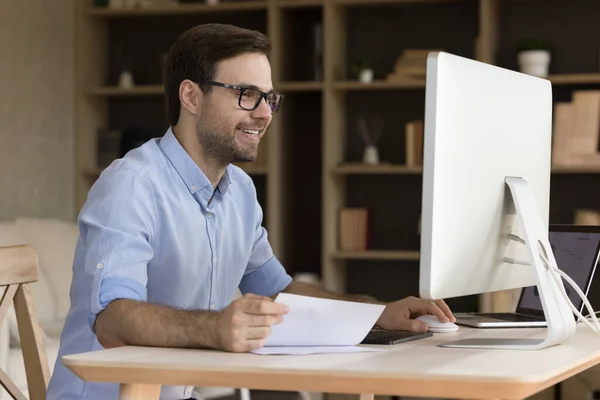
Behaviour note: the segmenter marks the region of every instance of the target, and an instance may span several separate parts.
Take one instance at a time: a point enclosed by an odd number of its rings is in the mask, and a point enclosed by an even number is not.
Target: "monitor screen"
[[[583,232],[549,231],[549,239],[558,267],[568,275],[578,286],[585,293],[589,280],[597,262],[600,239],[600,233],[596,232]],[[524,289],[517,309],[523,308],[542,311],[542,308],[537,287],[533,286]],[[583,302],[577,293],[567,282],[563,280],[565,288],[570,299],[575,307],[580,311]]]

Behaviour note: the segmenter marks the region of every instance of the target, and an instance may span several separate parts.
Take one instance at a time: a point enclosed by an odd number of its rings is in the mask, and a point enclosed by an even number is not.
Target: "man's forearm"
[[[343,294],[327,290],[311,284],[292,282],[283,292],[294,294],[323,298],[342,300],[378,304],[386,304],[370,296],[364,295]]]
[[[218,313],[209,311],[189,311],[125,299],[120,299],[112,302],[97,317],[95,328],[99,342],[106,348],[128,345],[167,347],[206,348],[214,348],[219,346],[218,340],[217,321]]]

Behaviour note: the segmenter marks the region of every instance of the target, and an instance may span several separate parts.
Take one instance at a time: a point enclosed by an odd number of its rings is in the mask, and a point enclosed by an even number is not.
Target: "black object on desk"
[[[367,335],[360,344],[385,345],[392,345],[409,341],[430,337],[434,334],[430,332],[417,332],[400,330],[400,331],[373,329]]]

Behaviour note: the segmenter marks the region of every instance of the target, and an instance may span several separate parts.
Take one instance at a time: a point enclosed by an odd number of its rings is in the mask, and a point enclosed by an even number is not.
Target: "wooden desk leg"
[[[372,394],[360,394],[360,400],[374,400],[374,395]]]
[[[120,387],[119,400],[159,400],[160,395],[161,385],[149,384],[121,384]]]

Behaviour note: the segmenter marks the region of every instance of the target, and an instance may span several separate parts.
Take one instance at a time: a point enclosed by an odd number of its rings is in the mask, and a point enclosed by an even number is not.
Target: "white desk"
[[[374,394],[389,395],[458,398],[463,399],[523,399],[600,363],[600,335],[594,333],[587,326],[579,324],[576,336],[565,344],[538,351],[511,351],[443,348],[436,345],[444,342],[469,337],[539,337],[544,329],[477,330],[462,327],[458,333],[436,334],[431,338],[386,347],[385,352],[291,356],[263,356],[251,354],[236,354],[207,350],[125,347],[63,357],[64,364],[84,380],[121,383],[121,399],[157,400],[161,384],[232,387],[270,390],[360,394],[362,399],[372,399]]]

